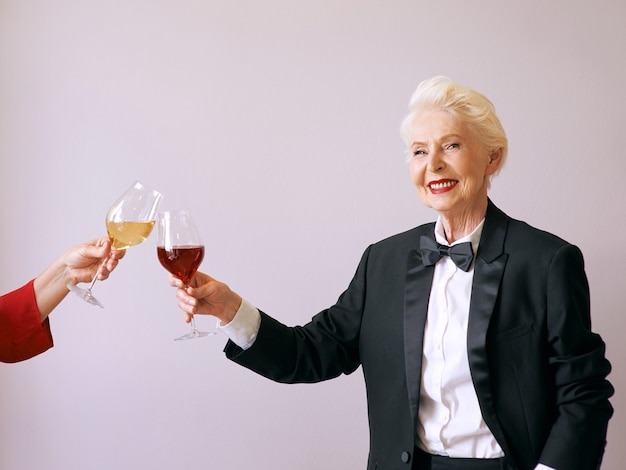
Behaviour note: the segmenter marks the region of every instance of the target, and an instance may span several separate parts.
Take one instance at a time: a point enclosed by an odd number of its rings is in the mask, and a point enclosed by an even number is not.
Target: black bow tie
[[[474,255],[470,241],[451,246],[450,247],[436,243],[434,240],[426,236],[420,236],[420,250],[424,265],[429,266],[433,265],[439,261],[444,256],[449,256],[456,265],[464,271],[468,271],[472,262]]]

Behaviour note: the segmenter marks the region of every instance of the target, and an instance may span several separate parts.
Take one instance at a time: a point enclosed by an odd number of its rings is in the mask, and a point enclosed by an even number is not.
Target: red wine
[[[204,246],[191,246],[182,245],[171,247],[168,249],[162,246],[157,246],[157,252],[158,258],[162,266],[168,271],[180,279],[184,284],[188,284],[193,276],[196,272],[204,257]]]

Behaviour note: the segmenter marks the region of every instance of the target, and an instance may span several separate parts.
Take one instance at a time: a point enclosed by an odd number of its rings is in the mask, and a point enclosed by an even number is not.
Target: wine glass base
[[[195,330],[182,336],[173,339],[175,341],[193,339],[209,336],[217,334],[214,332],[207,332]]]
[[[67,288],[79,297],[86,302],[90,304],[98,307],[103,309],[103,305],[92,295],[91,290],[82,288],[72,284],[67,284]]]

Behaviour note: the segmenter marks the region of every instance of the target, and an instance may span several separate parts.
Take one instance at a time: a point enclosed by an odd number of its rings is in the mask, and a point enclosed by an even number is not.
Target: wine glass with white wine
[[[157,209],[162,197],[161,193],[145,186],[140,181],[135,181],[110,208],[106,216],[106,229],[112,245],[112,250],[122,250],[141,243],[147,239],[155,224],[155,218]],[[67,284],[68,288],[88,303],[102,308],[103,304],[91,293],[97,279],[97,273],[86,289],[73,284]]]

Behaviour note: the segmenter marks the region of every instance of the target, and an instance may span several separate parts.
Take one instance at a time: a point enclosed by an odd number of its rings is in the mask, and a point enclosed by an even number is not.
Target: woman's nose
[[[428,156],[428,162],[427,167],[429,171],[436,172],[442,170],[445,166],[445,164],[440,151],[435,150],[430,152]]]

